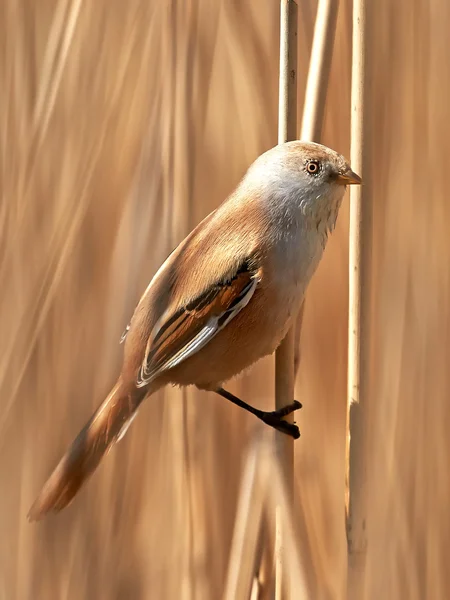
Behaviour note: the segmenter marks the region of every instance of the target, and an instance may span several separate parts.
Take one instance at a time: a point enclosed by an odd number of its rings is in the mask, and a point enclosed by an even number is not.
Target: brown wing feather
[[[255,272],[250,265],[249,261],[245,261],[230,278],[216,283],[202,294],[179,309],[172,315],[162,319],[155,329],[150,338],[138,379],[138,386],[145,385],[157,374],[163,370],[175,360],[178,354],[200,335],[209,325],[208,339],[214,336],[246,303],[253,292],[256,283],[255,278]],[[188,351],[186,357],[190,355]]]

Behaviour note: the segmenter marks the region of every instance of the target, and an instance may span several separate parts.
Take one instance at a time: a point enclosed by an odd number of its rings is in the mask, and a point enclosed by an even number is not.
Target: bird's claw
[[[270,424],[274,428],[279,431],[287,435],[288,435],[294,439],[298,439],[300,436],[300,431],[297,425],[293,423],[290,423],[282,419],[279,419],[278,423]]]
[[[300,437],[300,432],[298,426],[293,423],[287,422],[282,418],[301,408],[302,404],[295,399],[292,403],[275,411],[264,413],[262,419],[264,423],[287,435],[291,436],[292,438],[297,439]]]

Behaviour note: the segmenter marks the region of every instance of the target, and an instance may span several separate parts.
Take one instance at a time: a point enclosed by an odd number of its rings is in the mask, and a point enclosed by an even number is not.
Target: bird
[[[292,325],[301,306],[308,285],[321,259],[329,234],[334,230],[338,213],[347,185],[360,184],[361,180],[343,156],[321,144],[296,140],[275,146],[262,154],[252,163],[234,190],[222,204],[199,223],[168,257],[153,277],[138,304],[121,340],[124,344],[122,367],[117,381],[108,395],[77,436],[46,482],[27,515],[30,521],[40,520],[49,513],[58,512],[69,504],[112,446],[121,439],[135,417],[143,400],[168,384],[183,386],[193,385],[200,389],[214,392],[249,412],[271,427],[296,439],[300,434],[297,425],[282,419],[302,406],[297,400],[277,411],[261,411],[224,389],[224,383],[275,351]]]

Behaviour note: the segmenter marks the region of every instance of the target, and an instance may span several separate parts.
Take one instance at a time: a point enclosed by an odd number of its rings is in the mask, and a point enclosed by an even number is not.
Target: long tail
[[[122,437],[133,419],[140,404],[146,395],[146,391],[136,389],[131,393],[124,392],[119,380],[108,396],[77,436],[43,487],[28,514],[29,521],[40,520],[50,512],[58,512],[68,505],[114,443]]]

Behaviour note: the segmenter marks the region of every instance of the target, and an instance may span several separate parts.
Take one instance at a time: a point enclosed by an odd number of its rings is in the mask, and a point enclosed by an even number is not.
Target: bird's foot
[[[265,412],[260,417],[263,422],[277,430],[296,439],[300,438],[300,432],[298,426],[282,419],[284,417],[301,408],[302,404],[296,400],[290,404],[275,411]]]

